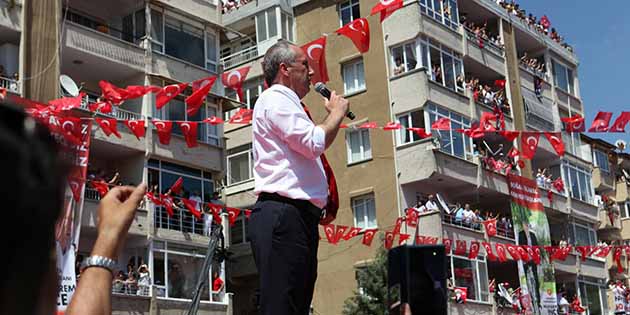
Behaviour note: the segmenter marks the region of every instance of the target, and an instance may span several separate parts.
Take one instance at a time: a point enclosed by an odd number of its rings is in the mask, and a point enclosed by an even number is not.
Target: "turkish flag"
[[[497,79],[499,80],[495,80],[494,84],[497,88],[502,89],[504,89],[506,84],[506,80],[502,79]]]
[[[163,205],[163,204],[162,200],[154,195],[154,193],[150,192],[148,192],[145,194],[148,199],[156,206],[158,206]]]
[[[540,133],[536,132],[522,132],[521,137],[521,145],[522,155],[521,155],[523,159],[529,159],[531,160],[534,156],[536,152],[539,142]]]
[[[467,249],[467,245],[465,240],[456,240],[456,246],[454,254],[457,255],[463,256],[466,255]]]
[[[345,240],[347,241],[353,238],[358,235],[361,231],[361,228],[355,227],[351,227],[347,234],[343,236],[343,240]]]
[[[490,112],[484,112],[481,117],[479,123],[479,127],[480,131],[487,132],[495,132],[496,130],[495,126],[497,118],[495,114]]]
[[[114,118],[95,118],[95,119],[99,125],[106,136],[111,136],[109,135],[114,134],[116,137],[121,138],[120,134],[117,130],[117,120]]]
[[[179,177],[172,185],[170,188],[170,191],[175,194],[180,194],[182,190],[183,186],[183,178],[181,177]]]
[[[558,156],[562,157],[564,155],[565,151],[565,147],[563,141],[562,141],[560,132],[554,132],[556,133],[548,132],[543,133],[558,155]]]
[[[549,257],[550,262],[552,262],[554,257],[555,257],[555,252],[556,254],[557,248],[554,246],[543,246],[543,247],[547,253]]]
[[[77,145],[81,144],[82,133],[81,132],[81,119],[77,117],[60,117],[59,120],[59,132],[63,135],[65,139],[72,143]]]
[[[362,240],[362,244],[367,245],[365,246],[370,246],[377,231],[377,229],[369,229],[364,231],[363,239]]]
[[[114,104],[118,105],[124,101],[127,97],[128,92],[124,89],[118,87],[106,81],[102,80],[98,82],[102,92],[102,97],[107,100]]]
[[[335,225],[331,224],[329,224],[324,226],[325,236],[326,234],[327,239],[330,244],[336,244],[335,239]]]
[[[488,219],[490,220],[483,221],[483,224],[488,237],[492,237],[496,235],[497,233],[496,219]]]
[[[245,102],[243,94],[242,86],[252,66],[246,66],[241,68],[222,73],[222,83],[226,88],[230,88],[236,91],[240,102],[244,103]]]
[[[471,241],[470,250],[468,257],[469,259],[473,259],[477,258],[480,248],[480,243],[477,241]]]
[[[158,92],[163,88],[156,86],[144,86],[130,85],[132,86],[128,86],[123,90],[126,92],[125,99],[130,99],[137,98],[149,93],[154,93]]]
[[[520,152],[516,147],[512,147],[508,153],[508,157],[512,158],[516,158],[515,157],[519,156]]]
[[[613,247],[609,245],[607,246],[601,246],[599,252],[595,255],[598,257],[605,258],[610,252],[612,248]]]
[[[178,124],[184,136],[188,148],[190,148],[198,146],[197,140],[198,126],[198,122],[184,121],[186,122],[178,122]]]
[[[346,226],[337,225],[336,228],[335,232],[334,241],[335,244],[339,242],[342,238],[343,239],[345,233],[348,229],[350,227]]]
[[[431,137],[431,134],[426,133],[425,128],[422,128],[410,127],[406,129],[409,130],[420,136],[421,139],[425,139],[426,138]]]
[[[145,136],[146,130],[145,125],[145,121],[143,120],[125,120],[124,123],[132,133],[136,136],[138,140],[143,137]]]
[[[153,125],[156,127],[160,143],[164,145],[168,145],[170,143],[172,127],[172,121],[167,121],[155,120],[156,119],[152,120]]]
[[[380,0],[371,10],[370,15],[374,15],[380,12],[380,21],[381,23],[389,16],[395,11],[403,7],[403,0]]]
[[[92,112],[96,112],[97,110],[104,114],[107,114],[112,112],[113,111],[112,106],[110,102],[104,101],[106,102],[96,102],[88,104],[88,109]]]
[[[583,261],[586,261],[586,259],[590,253],[591,251],[591,246],[575,246],[575,249],[580,253],[582,262]]]
[[[541,252],[540,247],[536,246],[533,246],[533,253],[532,258],[535,264],[538,265],[541,263]]]
[[[83,180],[79,177],[75,176],[67,176],[67,181],[73,195],[75,202],[79,202],[81,195],[81,189],[83,184]]]
[[[311,83],[314,84],[318,82],[327,83],[329,80],[325,58],[326,36],[323,36],[319,38],[300,47],[305,53],[307,55],[309,66],[313,69],[314,73],[311,77]]]
[[[108,185],[105,181],[101,180],[97,180],[99,181],[93,181],[91,182],[91,186],[98,192],[101,198],[102,198],[106,195],[109,190],[109,186]]]
[[[251,215],[252,211],[253,210],[247,209],[244,210],[244,211],[246,219],[249,219]]]
[[[489,261],[496,261],[497,259],[497,257],[493,253],[491,244],[488,242],[482,242],[482,245],[485,249],[487,257]]]
[[[73,110],[72,109],[80,107],[82,100],[86,93],[81,92],[78,96],[74,97],[64,97],[47,102],[51,105],[51,110],[55,112]]]
[[[520,254],[518,250],[518,246],[517,245],[509,244],[504,245],[506,246],[508,252],[513,259],[517,261],[521,259]]]
[[[221,224],[222,220],[220,214],[223,209],[223,206],[221,205],[216,204],[212,203],[208,203],[206,204],[210,209],[211,211],[213,216],[213,220],[219,224]]]
[[[555,250],[554,255],[554,259],[562,261],[565,261],[571,251],[572,247],[571,245],[567,245],[569,246],[562,247]]]
[[[161,197],[162,202],[169,217],[172,217],[174,214],[173,209],[174,205],[173,198],[169,195],[162,194]]]
[[[253,116],[253,110],[248,109],[244,108],[240,108],[237,112],[237,113],[232,116],[229,120],[228,123],[235,124],[248,124],[250,123]]]
[[[511,142],[515,140],[520,135],[520,131],[510,131],[504,130],[499,132],[501,136],[503,136],[507,141]]]
[[[445,247],[445,251],[446,255],[449,255],[451,251],[452,245],[452,240],[447,238],[443,238],[443,244]]]
[[[410,235],[408,234],[400,234],[399,241],[399,245],[403,245],[405,241],[407,241],[410,237]]]
[[[621,263],[621,261],[622,247],[618,246],[615,246],[614,250],[613,259],[617,266],[617,272],[622,274],[624,269]]]
[[[610,121],[612,118],[612,112],[601,112],[600,110],[596,116],[591,126],[588,131],[591,132],[607,132],[609,128]]]
[[[505,245],[500,243],[495,243],[495,248],[499,262],[507,262],[508,259],[507,258]]]
[[[384,247],[389,250],[392,247],[395,236],[392,232],[386,232],[385,234]]]
[[[368,20],[365,18],[358,18],[347,24],[342,27],[336,31],[337,34],[346,36],[346,37],[350,38],[360,53],[364,53],[369,50],[370,42],[370,34]]]
[[[546,29],[549,29],[551,25],[551,23],[547,16],[545,15],[543,15],[540,20],[540,24]]]
[[[625,127],[628,122],[630,122],[630,112],[623,111],[620,115],[614,122],[613,124],[608,131],[609,132],[615,132],[624,133],[625,131]]]
[[[581,115],[577,114],[571,117],[565,117],[561,118],[561,121],[565,123],[565,131],[570,132],[584,132],[585,130],[585,119]]]
[[[228,214],[228,218],[230,226],[233,226],[241,211],[239,208],[230,207],[226,207],[226,210]]]
[[[165,106],[168,102],[174,98],[186,89],[189,83],[181,83],[179,84],[174,84],[163,87],[156,95],[156,109],[160,109]]]
[[[211,116],[203,120],[203,122],[213,125],[216,125],[224,123],[224,120],[220,118],[215,116]]]
[[[557,179],[552,182],[552,186],[556,189],[556,191],[560,193],[564,192],[564,183],[561,177],[558,177]]]
[[[202,216],[200,211],[197,208],[197,202],[195,201],[184,198],[181,198],[181,200],[184,205],[197,219],[201,219]]]
[[[402,127],[400,123],[396,122],[389,122],[381,129],[389,131],[392,130],[398,130]]]
[[[378,128],[378,127],[376,122],[366,122],[362,124],[357,128],[362,129],[373,129]]]
[[[432,123],[431,127],[432,129],[441,130],[450,130],[451,128],[451,122],[449,118],[441,118]]]
[[[468,288],[466,287],[456,287],[454,290],[455,298],[455,302],[459,304],[465,304],[467,300],[467,292]]]
[[[516,249],[521,260],[522,260],[525,262],[529,262],[530,260],[526,247],[523,245],[519,246],[517,246]],[[509,249],[508,250],[509,252]]]
[[[436,237],[432,237],[426,236],[424,240],[425,244],[428,244],[433,245],[437,244],[438,238]]]
[[[395,236],[396,235],[400,234],[400,230],[402,225],[402,220],[404,220],[400,217],[396,219],[396,221],[394,229],[392,232]]]
[[[198,111],[206,97],[207,96],[216,80],[216,76],[212,76],[210,77],[195,81],[192,84],[193,93],[184,100],[187,105],[187,114],[190,116],[194,116]]]
[[[410,208],[406,209],[406,219],[405,219],[407,226],[413,228],[417,227],[418,223],[418,212],[413,208]]]

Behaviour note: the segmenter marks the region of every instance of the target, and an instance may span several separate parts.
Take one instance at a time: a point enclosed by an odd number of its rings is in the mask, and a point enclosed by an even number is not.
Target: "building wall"
[[[326,152],[335,172],[340,193],[340,208],[337,219],[333,223],[339,225],[354,226],[351,198],[366,193],[374,192],[378,226],[380,230],[390,229],[398,214],[392,133],[377,129],[370,131],[372,154],[371,160],[350,166],[347,165],[347,151],[345,137],[346,133],[342,128],[333,144]],[[320,242],[318,276],[313,303],[315,311],[320,314],[340,314],[345,300],[357,289],[354,266],[356,262],[372,258],[380,241],[377,236],[372,247],[366,247],[360,243],[362,238],[358,237],[348,242],[342,242],[338,245],[331,245],[324,241]],[[302,45],[319,37],[324,33],[330,34],[327,39],[326,59],[330,81],[327,85],[331,89],[343,94],[342,63],[362,57],[349,39],[342,36],[332,35],[340,26],[337,1],[311,1],[295,8],[298,45]],[[391,121],[387,84],[387,70],[384,53],[382,31],[378,16],[368,17],[370,28],[370,50],[363,55],[366,91],[346,98],[350,101],[350,109],[357,115],[357,122],[374,121],[381,125]],[[303,100],[309,107],[316,122],[322,121],[326,113],[320,96],[313,91]],[[377,1],[360,1],[360,17],[366,17]],[[351,125],[355,123],[346,119],[344,123]]]

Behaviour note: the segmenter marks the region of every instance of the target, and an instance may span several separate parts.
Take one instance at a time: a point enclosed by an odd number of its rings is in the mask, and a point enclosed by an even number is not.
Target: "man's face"
[[[313,69],[309,66],[307,57],[305,53],[300,48],[296,46],[291,47],[296,55],[295,61],[287,65],[290,86],[296,93],[301,100],[309,91],[310,89],[310,77],[314,74]]]

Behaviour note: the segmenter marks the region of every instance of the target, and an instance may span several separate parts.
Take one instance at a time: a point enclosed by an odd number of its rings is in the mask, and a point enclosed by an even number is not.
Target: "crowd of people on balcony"
[[[145,264],[141,264],[136,270],[133,263],[129,263],[127,266],[127,271],[119,270],[112,282],[112,292],[120,294],[139,295],[148,296],[150,293],[151,279],[148,266]]]
[[[504,8],[507,12],[519,18],[531,28],[535,30],[539,33],[548,36],[568,50],[572,52],[573,50],[571,46],[564,42],[564,38],[558,34],[557,30],[551,26],[550,22],[546,15],[544,15],[539,19],[531,13],[527,14],[526,10],[520,8],[520,5],[513,0],[509,1],[505,0],[496,0],[497,4]]]
[[[465,87],[471,91],[475,102],[481,103],[493,107],[497,107],[505,113],[510,113],[511,111],[509,103],[505,93],[505,80],[497,80],[494,85],[486,84],[482,84],[478,78],[469,77],[465,82]],[[461,77],[458,77],[458,81],[465,80]],[[504,83],[497,83],[502,82]]]
[[[252,1],[253,0],[221,0],[222,2],[222,13],[225,14],[233,11],[238,9]]]
[[[494,34],[489,30],[487,25],[487,21],[482,25],[477,24],[471,21],[468,21],[465,13],[460,16],[460,21],[461,23],[469,34],[474,35],[475,39],[480,40],[479,44],[480,48],[483,48],[483,42],[489,43],[498,48],[504,51],[504,45],[502,42],[500,34]]]
[[[526,51],[521,58],[519,60],[520,64],[524,66],[527,69],[533,72],[537,75],[541,77],[546,78],[547,76],[547,72],[546,65],[544,61],[542,62],[540,61],[536,58],[530,58],[527,53]]]
[[[5,69],[3,65],[0,65],[0,79],[8,79],[8,82],[9,81],[7,86],[3,83],[0,87],[5,88],[6,88],[11,91],[16,92],[18,91],[19,73],[15,72],[10,78],[8,73],[5,73]]]

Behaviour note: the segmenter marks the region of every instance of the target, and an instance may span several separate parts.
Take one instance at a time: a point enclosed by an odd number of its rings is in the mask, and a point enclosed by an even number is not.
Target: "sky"
[[[579,60],[578,75],[581,96],[586,110],[585,114],[588,128],[599,110],[613,112],[613,122],[622,110],[630,111],[630,22],[627,18],[627,14],[630,10],[630,0],[519,0],[520,7],[540,18],[545,13],[550,21],[567,43],[573,46]],[[608,134],[598,133],[587,134],[595,138],[601,138],[613,143],[618,139],[622,139],[630,144],[630,128],[627,125],[625,134],[615,133]]]

